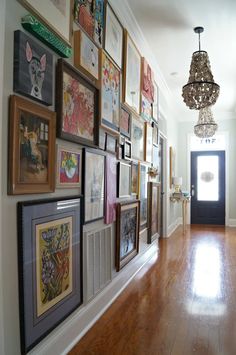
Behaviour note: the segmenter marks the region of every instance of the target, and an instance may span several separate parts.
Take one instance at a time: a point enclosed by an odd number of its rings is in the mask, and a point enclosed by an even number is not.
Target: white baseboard
[[[142,254],[136,257],[122,270],[117,274],[109,285],[89,303],[85,306],[81,306],[81,308],[71,315],[46,338],[32,350],[29,354],[34,355],[52,355],[59,354],[64,355],[68,353],[73,347],[94,324],[115,300],[133,278],[138,272],[158,251],[158,241],[156,241],[148,247]]]
[[[229,219],[228,222],[228,226],[231,227],[236,227],[236,219]]]
[[[181,223],[182,225],[182,218],[180,217],[176,219],[168,228],[167,238],[168,236],[169,238],[172,234],[177,228]]]

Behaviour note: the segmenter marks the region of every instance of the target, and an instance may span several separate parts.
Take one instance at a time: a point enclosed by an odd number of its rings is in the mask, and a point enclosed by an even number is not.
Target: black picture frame
[[[83,202],[82,196],[76,196],[72,197],[48,199],[34,201],[18,202],[17,208],[18,228],[18,254],[19,288],[20,324],[21,346],[21,351],[24,355],[30,350],[47,335],[70,314],[82,304],[83,297],[82,292],[82,259],[81,214]],[[60,274],[62,270],[60,262],[63,258],[64,265],[63,274]],[[56,283],[62,278],[59,285]],[[63,289],[60,294],[60,287]]]
[[[16,30],[14,33],[14,68],[13,89],[15,93],[18,93],[28,97],[47,106],[52,106],[53,81],[53,56],[46,48],[42,46],[35,40],[20,30]]]
[[[62,59],[59,59],[57,64],[56,85],[56,100],[57,122],[57,137],[72,142],[93,147],[98,147],[99,127],[99,90],[95,87],[93,83],[71,65]],[[89,100],[85,98],[83,102],[77,95],[74,102],[70,93],[72,88],[67,90],[67,101],[73,101],[68,103],[67,102],[68,108],[64,108],[64,91],[65,85],[63,76],[71,78],[83,88],[84,92],[79,94],[84,97],[89,94],[93,97],[93,103],[92,107],[93,113],[93,117],[88,126],[88,117],[81,117],[81,125],[83,122],[83,127],[78,124],[78,113],[74,114],[75,122],[73,122],[73,114],[71,114],[71,105],[74,109],[75,105],[84,105]],[[75,126],[78,128],[83,128],[80,135],[71,132]],[[67,117],[67,110],[71,116],[69,120]],[[91,137],[86,138],[81,135],[83,134]],[[88,110],[89,105],[88,104],[85,109]],[[87,111],[87,115],[91,114]],[[83,133],[87,130],[86,134]],[[64,118],[64,112],[66,113]],[[83,112],[82,107],[81,110]]]
[[[87,148],[83,148],[83,182],[82,189],[84,197],[84,214],[83,223],[86,224],[104,218],[105,208],[104,198],[105,194],[105,164],[106,162],[105,157],[105,153],[100,150],[86,147]],[[89,157],[89,154],[93,156]]]
[[[122,145],[123,149],[122,154],[123,152],[123,159],[125,160],[129,160],[129,162],[132,158],[132,142],[126,139],[125,140],[124,145]]]

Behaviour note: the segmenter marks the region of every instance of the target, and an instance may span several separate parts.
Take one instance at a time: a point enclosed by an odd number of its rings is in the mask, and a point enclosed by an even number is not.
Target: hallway
[[[160,252],[158,257],[154,257],[140,271],[126,289],[70,353],[70,355],[84,354],[105,355],[119,355],[123,354],[142,355],[186,355],[193,354],[216,355],[236,355],[236,232],[236,228],[191,226],[184,237],[180,226],[171,238],[159,240]]]

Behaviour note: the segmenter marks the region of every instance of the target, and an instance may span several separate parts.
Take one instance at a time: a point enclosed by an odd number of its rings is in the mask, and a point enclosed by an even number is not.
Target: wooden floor
[[[202,354],[213,355],[236,355],[236,232],[235,228],[193,226],[187,230],[187,234],[183,237],[180,227],[171,238],[160,240],[160,252],[158,257],[154,257],[138,274],[108,310],[74,348],[69,354],[120,355],[124,354],[141,355],[163,355],[167,354],[176,355]]]

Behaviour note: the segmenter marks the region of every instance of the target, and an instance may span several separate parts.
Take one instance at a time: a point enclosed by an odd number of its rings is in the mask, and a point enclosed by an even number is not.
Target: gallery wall
[[[0,57],[0,79],[3,89],[3,96],[1,94],[1,85],[0,88],[0,98],[3,98],[2,111],[2,141],[0,141],[2,149],[1,160],[2,173],[0,177],[2,180],[2,216],[0,244],[0,258],[1,262],[0,279],[0,313],[3,309],[3,316],[0,317],[0,337],[1,335],[1,322],[4,322],[4,341],[0,341],[0,354],[18,355],[20,351],[19,316],[18,273],[17,250],[16,205],[18,201],[39,199],[38,195],[22,196],[7,196],[8,134],[8,113],[9,97],[12,93],[13,81],[13,32],[18,29],[21,29],[20,19],[26,12],[16,0],[8,0],[6,3],[6,11],[3,11],[5,1],[1,0],[1,9],[0,48],[3,48],[3,36],[4,18],[5,20],[5,45]],[[143,56],[147,58],[151,66],[153,67],[160,90],[160,109],[163,122],[161,125],[163,132],[168,138],[168,143],[166,151],[167,155],[167,167],[168,165],[168,147],[173,146],[178,156],[177,145],[177,125],[171,105],[171,99],[169,92],[156,61],[141,32],[128,6],[126,1],[118,1],[112,0],[110,2],[123,24],[128,30]],[[168,204],[167,210],[168,218],[168,226],[173,225],[179,216],[178,206],[171,206],[167,198]],[[52,194],[44,194],[44,198],[62,196],[74,195],[79,192],[75,189],[68,190],[57,190]],[[4,52],[4,66],[1,65],[1,60]],[[100,224],[95,222],[93,228]],[[56,62],[56,54],[53,61]],[[167,195],[171,192],[168,189]],[[113,234],[113,244],[114,242],[114,232]],[[2,348],[4,343],[4,351]]]

